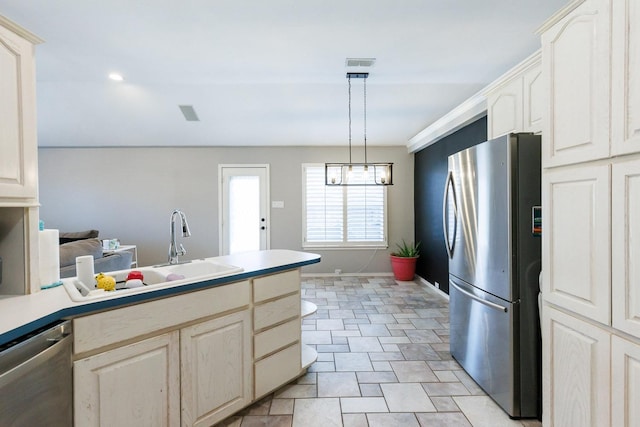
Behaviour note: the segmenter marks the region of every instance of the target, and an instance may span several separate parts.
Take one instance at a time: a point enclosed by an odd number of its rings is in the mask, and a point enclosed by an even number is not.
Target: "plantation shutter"
[[[386,244],[386,199],[385,188],[381,186],[325,186],[325,170],[323,164],[307,164],[303,166],[305,201],[305,244],[315,243],[331,246],[351,246],[358,245],[365,246],[373,244]],[[361,182],[365,179],[363,170],[355,168],[351,177],[352,182]]]

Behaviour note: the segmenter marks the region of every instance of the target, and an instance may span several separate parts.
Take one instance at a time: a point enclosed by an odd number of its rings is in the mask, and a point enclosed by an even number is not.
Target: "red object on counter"
[[[133,271],[129,272],[126,280],[132,280],[136,279],[143,280],[143,276],[142,272],[135,270],[131,270]]]

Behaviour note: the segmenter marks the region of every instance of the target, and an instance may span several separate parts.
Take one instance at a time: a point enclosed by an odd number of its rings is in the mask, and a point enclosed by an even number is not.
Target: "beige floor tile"
[[[389,412],[385,399],[382,397],[345,397],[340,399],[342,411],[344,413],[366,413]]]
[[[333,372],[336,370],[335,367],[335,363],[333,362],[322,362],[318,361],[314,363],[308,368],[309,373],[310,372]]]
[[[457,405],[474,427],[522,427],[521,422],[510,419],[506,413],[488,396],[461,396],[453,398]]]
[[[419,427],[418,421],[413,413],[392,413],[388,414],[367,414],[367,418],[369,423],[369,427]]]
[[[462,383],[458,382],[437,383],[435,382],[426,382],[422,384],[425,390],[429,396],[465,396],[470,394],[468,390]]]
[[[360,392],[363,397],[379,397],[383,396],[382,391],[379,384],[360,384]]]
[[[393,372],[356,372],[359,384],[368,383],[394,383],[398,382],[397,378]]]
[[[372,365],[374,369],[374,371],[392,371],[391,367],[390,362],[386,361],[381,361],[373,362],[372,360]]]
[[[334,353],[335,365],[335,371],[373,371],[373,367],[367,353]]]
[[[302,342],[305,344],[312,344],[310,345],[319,344],[332,344],[332,337],[330,331],[302,331]]]
[[[280,399],[273,399],[271,405],[269,413],[271,415],[289,415],[293,414],[294,399],[290,398],[282,398]]]
[[[353,326],[354,328],[355,329],[347,330],[333,330],[331,331],[332,337],[358,337],[362,335],[358,329],[358,325],[348,325],[349,326]]]
[[[411,343],[411,342],[407,336],[393,337],[389,337],[383,336],[385,337],[380,337],[379,340],[381,344],[398,344]]]
[[[417,413],[415,414],[421,426],[430,427],[473,427],[462,413],[457,412],[455,413]]]
[[[453,371],[434,371],[434,373],[437,377],[440,382],[457,382],[459,381],[457,377],[454,373]]]
[[[387,352],[377,353],[373,352],[368,354],[371,361],[382,361],[401,360],[405,360],[403,354],[400,352]]]
[[[429,382],[438,381],[437,377],[424,361],[392,361],[390,364],[399,382]]]
[[[343,427],[368,427],[367,419],[365,414],[360,414],[356,413],[352,414],[344,414],[342,415],[343,419]]]
[[[243,417],[241,427],[292,427],[292,415],[279,415],[277,416],[247,416]]]
[[[316,384],[317,380],[317,374],[313,372],[308,372],[297,379],[296,383],[299,384]]]
[[[355,372],[336,372],[332,373],[318,373],[317,386],[318,397],[340,397],[361,396],[359,387]]]
[[[359,325],[359,329],[363,337],[371,336],[376,337],[390,337],[390,333],[384,324],[363,324]]]
[[[297,384],[293,384],[284,387],[275,393],[274,398],[306,398],[317,397],[316,385]]]
[[[316,322],[316,330],[321,331],[344,330],[344,325],[342,319],[318,319]]]
[[[348,337],[348,341],[351,352],[380,352],[384,351],[382,347],[379,342],[377,337]]]
[[[226,419],[215,425],[215,427],[240,427],[242,422],[242,416],[233,416]]]
[[[318,398],[316,399],[296,399],[294,404],[293,427],[342,427],[342,416],[340,406],[340,402],[338,398]]]
[[[419,383],[387,383],[381,385],[382,390],[390,412],[435,412],[436,410],[423,388]]]
[[[334,360],[334,358],[333,353],[318,353],[317,361],[322,362],[333,362]],[[457,381],[457,377],[455,377],[455,381]]]
[[[430,399],[436,408],[438,412],[459,412],[460,410],[455,403],[451,396],[430,396]]]

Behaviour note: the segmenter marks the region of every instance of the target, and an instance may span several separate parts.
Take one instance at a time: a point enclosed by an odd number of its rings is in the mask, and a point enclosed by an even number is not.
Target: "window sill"
[[[381,250],[379,249],[385,250],[388,248],[388,244],[380,243],[378,244],[351,244],[347,245],[345,244],[341,245],[333,244],[310,244],[302,245],[302,250]]]

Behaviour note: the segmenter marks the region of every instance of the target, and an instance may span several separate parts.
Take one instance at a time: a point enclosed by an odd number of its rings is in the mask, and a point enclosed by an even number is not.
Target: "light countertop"
[[[174,295],[226,284],[320,262],[320,256],[316,254],[287,250],[268,250],[266,251],[248,252],[208,259],[244,268],[242,272],[217,278],[173,285],[165,285],[159,288],[144,289],[140,292],[120,297],[115,293],[113,297],[92,301],[74,302],[63,286],[47,289],[34,294],[0,298],[0,346],[48,324],[62,319],[87,314],[94,311],[109,309]]]

